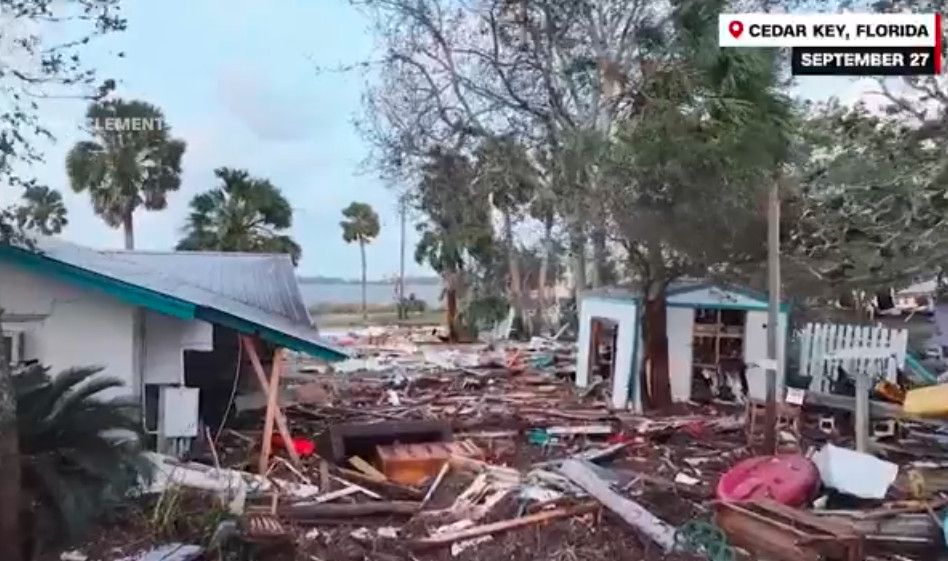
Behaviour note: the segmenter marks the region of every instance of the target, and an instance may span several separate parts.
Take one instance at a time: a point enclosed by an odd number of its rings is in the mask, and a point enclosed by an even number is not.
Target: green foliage
[[[494,206],[506,213],[517,214],[531,201],[538,189],[539,180],[538,171],[530,161],[525,148],[510,136],[497,138],[490,138],[481,143],[474,156],[475,164],[473,186],[476,190],[486,193]]]
[[[120,227],[139,206],[149,210],[161,210],[167,206],[167,193],[178,189],[180,185],[181,161],[186,143],[170,136],[170,129],[160,109],[146,102],[114,99],[91,104],[86,115],[93,139],[77,143],[67,155],[66,168],[72,189],[77,193],[88,192],[95,211],[110,227]],[[125,126],[135,122],[145,124],[141,127]]]
[[[97,518],[122,502],[129,490],[151,476],[150,465],[141,454],[141,427],[137,407],[134,403],[100,400],[97,396],[103,391],[122,386],[121,380],[97,376],[101,368],[72,368],[52,377],[44,367],[33,367],[13,378],[17,402],[17,416],[25,498],[36,525],[35,535],[42,539],[74,538],[84,532]]]
[[[491,210],[487,194],[477,189],[474,184],[474,170],[469,159],[461,154],[449,151],[435,150],[430,154],[416,191],[414,201],[416,208],[425,214],[427,220],[418,224],[421,237],[416,247],[415,258],[420,265],[426,263],[440,274],[459,273],[471,268],[474,260],[494,251],[493,231],[491,225]]]
[[[342,213],[346,220],[340,222],[343,232],[343,240],[347,243],[351,243],[357,241],[362,244],[369,243],[378,236],[380,229],[379,218],[377,214],[369,204],[358,202],[352,202]]]
[[[37,98],[47,97],[52,93],[90,98],[103,96],[114,88],[114,80],[99,80],[95,70],[84,63],[81,52],[94,38],[125,29],[127,23],[121,14],[120,0],[68,0],[57,2],[46,0],[0,0],[0,12],[4,18],[4,109],[0,116],[0,182],[19,187],[28,185],[33,181],[22,178],[14,169],[16,163],[34,164],[42,162],[43,156],[39,143],[52,139],[48,126],[41,117]],[[65,29],[59,26],[68,26],[69,41],[60,40]]]
[[[284,233],[292,226],[292,208],[279,189],[268,180],[251,177],[247,171],[222,167],[215,170],[215,174],[222,182],[221,186],[195,196],[190,203],[191,210],[185,229],[185,237],[177,245],[178,250],[208,250],[283,253],[290,255],[295,264],[300,260],[301,248],[290,236]]]
[[[789,194],[787,204],[791,226],[784,242],[787,257],[795,272],[818,283],[825,293],[855,289],[874,290],[909,284],[919,276],[936,274],[948,257],[948,165],[944,160],[944,148],[938,143],[917,137],[918,127],[904,121],[871,114],[864,106],[846,107],[834,103],[818,108],[807,123],[807,150],[798,169],[799,187]]]
[[[675,12],[675,31],[664,57],[647,68],[641,110],[622,124],[610,155],[610,179],[614,185],[608,207],[630,257],[630,263],[641,280],[667,282],[683,274],[703,275],[722,271],[735,263],[759,260],[763,255],[762,194],[789,155],[794,119],[790,101],[778,92],[776,53],[767,50],[717,49],[717,8],[711,3],[686,3]]]
[[[60,192],[41,185],[30,185],[25,188],[22,197],[22,204],[15,210],[18,227],[39,232],[45,235],[58,234],[68,222],[67,217],[67,211]]]

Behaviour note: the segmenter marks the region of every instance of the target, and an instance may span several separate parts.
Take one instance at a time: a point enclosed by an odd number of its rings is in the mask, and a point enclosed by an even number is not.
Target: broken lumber
[[[378,481],[386,481],[388,478],[380,471],[360,457],[358,456],[353,456],[348,459],[348,463],[354,467],[366,476]]]
[[[344,504],[304,503],[283,506],[278,509],[278,513],[282,516],[300,520],[323,518],[346,517],[364,516],[380,514],[397,514],[412,515],[418,511],[420,503],[412,501],[377,501],[375,502]]]
[[[333,469],[344,478],[357,482],[365,487],[385,495],[390,498],[397,499],[419,500],[423,498],[424,494],[422,491],[411,487],[401,485],[388,481],[382,481],[374,479],[365,475],[360,472],[338,467],[334,467]]]
[[[565,507],[507,520],[469,528],[451,533],[445,533],[413,541],[413,546],[420,549],[448,545],[457,541],[465,540],[498,533],[542,522],[586,514],[594,512],[600,508],[599,504],[591,501],[574,507]]]
[[[673,550],[675,543],[675,528],[657,517],[637,503],[620,495],[611,489],[609,484],[598,476],[588,465],[581,461],[571,459],[564,462],[560,470],[568,478],[629,524],[648,537],[662,548],[666,553]]]

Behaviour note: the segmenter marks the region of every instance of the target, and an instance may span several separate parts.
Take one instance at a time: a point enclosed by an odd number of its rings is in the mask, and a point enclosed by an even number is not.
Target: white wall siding
[[[198,320],[185,320],[145,310],[144,317],[145,345],[143,355],[145,384],[184,385],[184,360],[183,353],[185,349],[192,350],[209,351],[213,349],[213,334],[211,324]]]
[[[638,319],[637,315],[638,307],[635,300],[620,300],[592,298],[581,299],[579,318],[578,357],[576,380],[578,386],[586,386],[589,382],[589,368],[591,333],[591,321],[595,318],[606,318],[618,322],[617,342],[614,360],[615,370],[613,378],[612,399],[612,406],[616,408],[626,408],[630,392],[630,384],[633,379],[633,356],[634,342],[638,336]],[[633,393],[635,406],[638,410],[640,401],[637,390]]]
[[[768,313],[764,311],[748,311],[745,324],[745,362],[748,366],[747,370],[748,392],[750,397],[756,399],[766,399],[766,373],[764,369],[756,365],[767,359],[767,333]],[[779,315],[780,321],[778,328],[778,361],[777,388],[779,397],[784,386],[785,366],[785,353],[787,322],[787,314],[783,312]]]
[[[690,399],[693,373],[693,337],[695,310],[691,308],[677,307],[667,307],[667,329],[669,364],[669,372],[672,400],[677,401],[686,401]]]
[[[0,304],[6,317],[14,321],[19,315],[36,317],[22,326],[25,336],[25,358],[38,360],[55,372],[77,366],[104,366],[102,374],[120,379],[125,383],[124,387],[101,394],[103,398],[118,395],[137,395],[138,389],[133,366],[134,333],[133,326],[133,307],[99,292],[76,287],[53,278],[42,276],[6,263],[0,263]]]

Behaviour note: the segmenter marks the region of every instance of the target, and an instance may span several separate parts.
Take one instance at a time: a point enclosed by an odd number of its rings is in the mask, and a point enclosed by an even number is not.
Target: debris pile
[[[871,441],[873,454],[853,451],[852,401],[807,394],[781,406],[780,456],[760,458],[757,446],[759,404],[683,404],[660,415],[610,411],[606,396],[573,388],[570,376],[557,372],[558,355],[567,353],[558,342],[519,347],[440,350],[421,368],[354,369],[349,373],[303,368],[286,376],[288,385],[319,387],[318,399],[286,406],[285,416],[298,462],[287,453],[286,444],[277,440],[265,475],[254,475],[262,440],[263,412],[246,410],[224,430],[213,448],[213,465],[179,464],[156,486],[183,485],[221,496],[238,521],[237,538],[267,559],[369,559],[394,560],[567,559],[734,559],[742,551],[768,559],[934,559],[943,553],[948,465],[935,460],[947,435],[940,420],[914,419],[872,403],[875,421],[892,420],[896,428],[876,434]]]

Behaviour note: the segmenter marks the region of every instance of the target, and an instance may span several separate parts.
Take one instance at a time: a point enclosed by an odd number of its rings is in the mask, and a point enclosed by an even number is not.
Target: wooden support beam
[[[279,376],[279,363],[280,353],[278,348],[274,353],[270,379],[266,392],[267,401],[259,462],[258,467],[258,473],[264,475],[268,472],[269,460],[272,449],[272,441],[276,412],[278,408]],[[292,449],[292,443],[291,439],[284,437],[284,444],[287,449]]]
[[[366,516],[382,514],[395,514],[412,515],[418,511],[420,503],[404,501],[373,501],[375,502],[344,504],[309,504],[303,503],[291,505],[281,506],[278,512],[282,516],[300,520],[319,518],[338,518],[354,516]]]
[[[258,472],[262,474],[266,473],[266,463],[268,463],[272,446],[272,435],[274,422],[275,423],[291,461],[296,467],[300,467],[300,459],[292,443],[292,439],[285,416],[279,405],[279,380],[281,373],[281,361],[282,355],[279,348],[274,354],[270,380],[268,381],[257,351],[254,339],[245,335],[241,335],[241,342],[245,349],[262,390],[267,397],[267,405],[260,464],[264,466]],[[274,406],[271,408],[271,399]],[[273,390],[271,395],[271,386]]]
[[[671,552],[675,545],[675,528],[654,515],[639,504],[620,495],[611,489],[608,483],[600,478],[596,473],[581,461],[571,459],[564,462],[561,468],[561,473],[623,519],[627,523],[652,540],[665,552]]]

